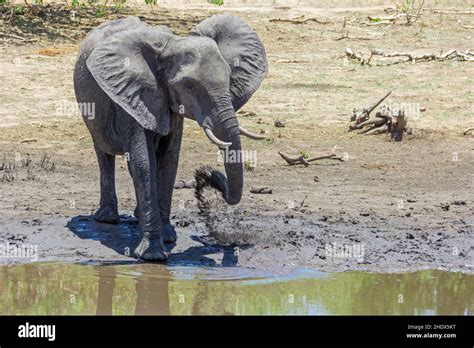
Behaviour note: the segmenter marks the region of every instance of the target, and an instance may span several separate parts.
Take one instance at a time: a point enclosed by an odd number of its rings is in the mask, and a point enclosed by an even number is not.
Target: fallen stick
[[[11,34],[0,32],[0,36],[2,36],[12,38],[18,39],[27,42],[31,42],[38,41],[38,39],[32,38],[33,39],[24,38],[20,36],[12,34]]]
[[[367,64],[369,62],[359,53],[355,53],[357,52],[352,51],[352,49],[348,48],[346,48],[346,52],[345,53],[348,58],[355,59],[361,62],[361,65]]]
[[[383,124],[382,126],[378,127],[369,128],[368,131],[365,131],[358,134],[371,135],[376,134],[380,134],[384,133],[389,132],[389,125],[387,124]]]
[[[350,131],[356,129],[360,129],[365,125],[373,123],[373,121],[369,121],[370,113],[386,99],[391,93],[390,90],[386,95],[377,101],[377,102],[370,106],[365,108],[354,108],[351,116],[348,129],[345,131]]]
[[[474,130],[474,127],[471,127],[467,129],[463,132],[463,135],[467,135],[469,132]]]
[[[363,41],[378,40],[384,37],[387,33],[386,31],[377,36],[378,37],[359,37],[349,36],[349,32],[344,35],[335,39],[334,40],[334,41],[338,41],[346,39],[357,40]]]
[[[417,15],[403,13],[392,16],[381,16],[377,17],[371,16],[366,17],[371,21],[375,22],[384,21],[394,21],[401,18],[406,17],[417,17]]]
[[[272,194],[272,189],[268,188],[269,187],[253,188],[253,186],[250,190],[251,193],[258,194]]]
[[[361,22],[360,25],[363,26],[374,26],[387,25],[391,25],[394,23],[391,21],[377,21],[375,22]]]
[[[432,9],[433,14],[434,13],[449,14],[474,14],[474,11],[454,11],[444,10]]]
[[[342,162],[345,160],[341,157],[337,157],[337,155],[333,153],[332,154],[316,156],[308,158],[303,158],[305,157],[301,155],[295,156],[291,156],[281,152],[277,153],[290,165],[295,165],[302,164],[306,166],[310,165],[310,161],[311,162],[323,159],[328,159],[337,160]]]
[[[458,51],[454,49],[448,51],[444,53],[437,54],[433,53],[423,54],[417,54],[409,52],[398,52],[386,53],[380,49],[373,49],[371,50],[369,59],[367,59],[360,53],[356,53],[349,48],[346,48],[346,56],[352,59],[355,59],[361,62],[361,65],[369,64],[373,56],[380,56],[386,58],[406,57],[406,59],[393,62],[387,65],[392,65],[401,63],[406,62],[411,62],[415,63],[418,61],[432,61],[430,60],[443,61],[449,59],[459,58],[465,61],[474,61],[474,53],[469,51]]]
[[[269,19],[269,22],[280,22],[296,24],[303,24],[311,21],[315,22],[319,24],[329,24],[334,22],[329,22],[321,21],[314,17],[307,18],[303,18],[306,16],[302,15],[297,17],[291,18],[275,18]]]

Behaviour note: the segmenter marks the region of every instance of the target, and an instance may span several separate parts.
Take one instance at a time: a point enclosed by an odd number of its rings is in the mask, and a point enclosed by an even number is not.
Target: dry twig
[[[344,161],[344,159],[345,158],[337,156],[333,151],[331,154],[328,154],[306,158],[302,155],[293,156],[280,152],[277,153],[290,165],[295,165],[302,164],[306,166],[310,165],[310,161],[311,162],[323,159],[329,159],[341,161]]]
[[[380,56],[384,58],[406,57],[406,59],[393,62],[387,65],[397,64],[405,62],[411,62],[415,63],[418,61],[432,61],[430,60],[442,61],[450,59],[457,59],[465,61],[474,61],[474,52],[469,51],[460,51],[453,49],[446,52],[437,54],[433,53],[423,54],[418,54],[410,52],[398,52],[386,53],[380,49],[371,49],[370,56],[367,60],[361,53],[354,53],[351,48],[346,48],[346,56],[352,59],[355,59],[361,62],[361,65],[369,64],[373,56]]]
[[[447,14],[459,14],[457,15],[467,14],[469,15],[474,14],[474,11],[468,10],[470,11],[454,11],[448,10],[432,9],[433,14],[434,13]]]
[[[470,132],[474,130],[474,127],[469,127],[471,128],[467,128],[463,133],[463,135],[466,135]]]
[[[309,22],[315,22],[319,24],[329,24],[334,22],[327,21],[323,21],[319,20],[315,17],[305,18],[305,14],[300,16],[292,18],[273,18],[268,20],[271,22],[280,22],[296,24],[303,24]]]
[[[348,32],[344,35],[335,39],[334,40],[334,41],[338,41],[346,39],[352,40],[367,41],[374,40],[378,40],[384,37],[387,33],[386,31],[375,37],[359,37],[349,36],[349,32]]]

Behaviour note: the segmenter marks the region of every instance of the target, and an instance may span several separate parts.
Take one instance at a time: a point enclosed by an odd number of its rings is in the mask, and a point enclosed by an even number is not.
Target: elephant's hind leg
[[[96,146],[95,148],[97,156],[100,173],[100,206],[94,215],[94,219],[99,222],[108,223],[119,223],[119,218],[117,206],[117,199],[115,187],[115,156],[106,153],[102,151]]]

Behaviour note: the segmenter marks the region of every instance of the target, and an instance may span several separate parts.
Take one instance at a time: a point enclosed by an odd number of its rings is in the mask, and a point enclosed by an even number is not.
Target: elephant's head
[[[170,130],[170,119],[174,114],[186,116],[197,121],[211,141],[220,147],[241,154],[240,133],[256,138],[257,136],[240,128],[235,113],[254,93],[267,73],[267,63],[264,48],[256,33],[239,18],[227,15],[217,15],[207,19],[198,25],[188,37],[175,36],[166,28],[154,28],[135,20],[133,28],[113,34],[92,50],[87,60],[87,66],[97,82],[110,98],[137,120],[143,127],[165,136]],[[226,201],[230,204],[237,204],[241,199],[243,183],[243,164],[239,160],[237,164],[225,162],[227,180],[219,186]]]

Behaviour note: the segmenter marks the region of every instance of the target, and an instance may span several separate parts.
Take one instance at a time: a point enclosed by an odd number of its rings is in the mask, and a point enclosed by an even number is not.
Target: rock
[[[286,122],[283,120],[275,120],[274,123],[275,127],[280,128],[282,128],[286,126]]]
[[[449,211],[450,205],[451,204],[441,204],[440,206],[443,211]]]

